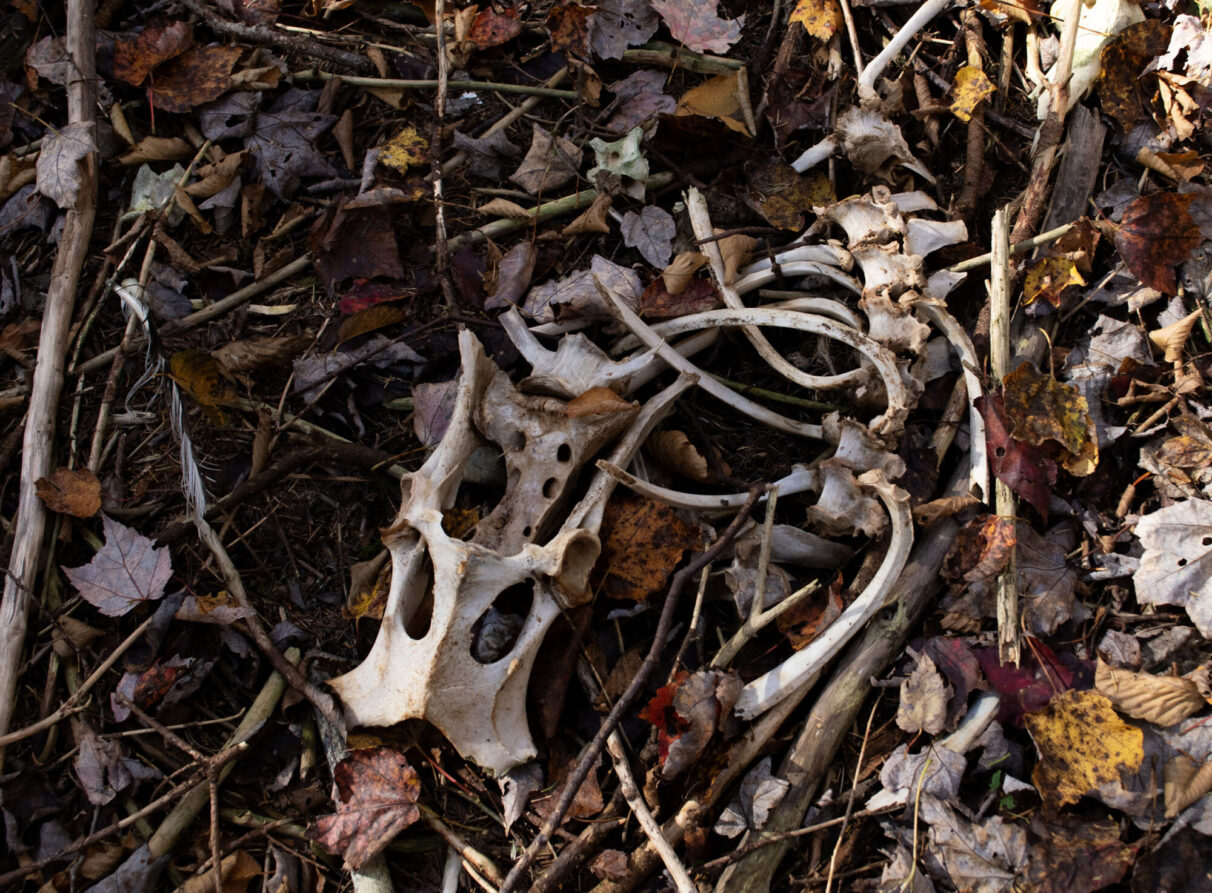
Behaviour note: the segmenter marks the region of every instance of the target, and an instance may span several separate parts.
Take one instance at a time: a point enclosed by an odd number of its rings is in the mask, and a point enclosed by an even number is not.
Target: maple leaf
[[[715,670],[701,670],[691,674],[681,673],[674,681],[661,688],[639,715],[658,728],[659,754],[663,777],[667,779],[675,777],[690,767],[701,754],[716,731],[722,718],[728,715],[740,694],[741,680],[734,675]]]
[[[656,268],[663,268],[669,263],[672,253],[672,241],[676,233],[676,224],[670,214],[663,209],[655,206],[645,206],[639,214],[631,211],[625,213],[621,228],[625,244],[638,250],[645,259]]]
[[[83,598],[107,616],[122,616],[140,603],[160,599],[173,570],[168,548],[155,548],[150,539],[103,514],[102,518],[106,542],[87,565],[62,569]]]
[[[416,803],[420,793],[419,776],[401,754],[384,746],[355,750],[337,764],[333,771],[338,811],[333,815],[321,817],[307,835],[331,853],[342,855],[350,870],[356,870],[384,849],[398,833],[421,818]]]
[[[133,86],[141,85],[154,68],[186,51],[193,45],[193,33],[189,23],[182,21],[161,21],[150,24],[144,28],[131,40],[115,39],[114,46],[113,72],[115,77]]]
[[[808,33],[822,42],[828,42],[839,31],[843,24],[843,16],[838,0],[799,0],[789,17],[789,25],[799,22]]]
[[[1212,509],[1212,502],[1202,499],[1187,499],[1141,517],[1135,530],[1144,549],[1139,570],[1132,578],[1138,600],[1143,604],[1172,604],[1184,607],[1202,634],[1212,637]]]
[[[732,20],[721,19],[717,13],[717,0],[710,0],[704,3],[697,0],[653,0],[652,7],[661,16],[673,37],[688,48],[697,52],[714,53],[725,53],[739,40],[745,16]]]
[[[1177,292],[1174,266],[1188,259],[1204,239],[1190,211],[1195,196],[1191,194],[1160,193],[1139,198],[1127,206],[1114,233],[1114,242],[1128,268],[1147,286],[1171,295]]]
[[[482,50],[504,44],[521,33],[523,27],[516,7],[507,6],[499,13],[490,7],[479,11],[476,15],[467,38]]]

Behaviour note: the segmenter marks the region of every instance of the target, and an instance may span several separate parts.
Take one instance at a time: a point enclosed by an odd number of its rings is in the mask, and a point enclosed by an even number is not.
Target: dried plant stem
[[[621,790],[638,823],[657,851],[672,879],[677,893],[698,893],[697,888],[672,846],[664,837],[661,829],[641,795],[623,747],[621,737],[615,729],[607,738],[607,749],[619,778]]]
[[[990,347],[992,371],[995,381],[1000,382],[1009,374],[1010,356],[1010,282],[1008,221],[1004,209],[999,209],[994,215],[992,227],[992,253],[990,293]],[[998,577],[996,591],[996,611],[998,627],[999,662],[1017,666],[1019,661],[1018,624],[1019,617],[1017,583],[1016,551],[1012,546],[1007,566]],[[1000,480],[994,480],[995,511],[1002,521],[1013,524],[1016,516],[1015,497],[1008,485]]]
[[[1011,245],[1008,252],[1011,256],[1026,252],[1057,239],[1069,232],[1074,227],[1072,222]],[[969,272],[991,263],[994,255],[990,252],[970,258],[945,268],[947,272]]]
[[[65,222],[51,271],[24,434],[17,510],[14,520],[15,533],[0,609],[0,736],[9,731],[22,661],[29,605],[36,591],[37,571],[47,519],[46,509],[36,494],[35,482],[50,473],[57,410],[64,376],[64,365],[77,288],[91,240],[96,209],[97,161],[95,147],[79,163],[79,184],[74,206],[66,211]],[[88,126],[88,142],[95,142],[96,89],[94,4],[85,0],[68,0],[66,46],[73,73],[67,87],[68,119],[71,124]],[[0,749],[0,767],[5,755]]]
[[[348,85],[390,89],[439,89],[441,79],[400,79],[341,75],[315,69],[308,69],[291,74],[293,80],[338,80]],[[575,100],[580,98],[576,91],[557,89],[546,86],[498,83],[469,80],[446,80],[447,88],[465,90],[487,90],[505,93],[529,94],[542,97]]]
[[[566,778],[564,790],[553,812],[506,877],[499,892],[506,893],[516,888],[537,854],[546,845],[566,814],[586,777],[599,758],[608,736],[616,728],[655,670],[672,626],[674,613],[683,588],[708,565],[713,562],[734,539],[760,497],[763,489],[754,486],[750,491],[747,501],[723,533],[711,547],[698,555],[674,575],[659,618],[652,643],[640,667],[581,756],[576,766]]]

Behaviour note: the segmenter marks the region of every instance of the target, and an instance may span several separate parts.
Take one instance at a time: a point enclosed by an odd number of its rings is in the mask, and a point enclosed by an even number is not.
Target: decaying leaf
[[[799,0],[789,17],[789,24],[800,23],[810,36],[827,43],[841,29],[843,22],[842,10],[837,0]]]
[[[706,256],[698,252],[680,252],[662,272],[662,278],[665,290],[671,296],[679,295],[693,279],[696,271],[706,265],[707,261]]]
[[[1012,420],[1011,434],[1017,439],[1036,447],[1059,448],[1057,457],[1070,473],[1081,476],[1092,474],[1098,461],[1097,439],[1085,399],[1075,387],[1059,381],[1051,375],[1041,375],[1030,363],[1024,363],[1005,379],[1004,400],[1007,417]]]
[[[732,20],[721,19],[717,12],[718,0],[699,2],[695,0],[653,0],[652,7],[660,15],[674,39],[696,52],[713,53],[725,53],[739,40],[744,20],[744,15]]]
[[[379,162],[393,169],[401,174],[405,174],[411,168],[421,168],[427,171],[430,160],[429,141],[418,133],[414,127],[406,127],[380,148]]]
[[[223,408],[237,404],[239,395],[224,373],[223,366],[208,352],[197,348],[178,352],[170,358],[169,367],[170,374],[174,381],[197,402],[211,420],[218,424],[224,424],[226,419]]]
[[[1053,256],[1041,258],[1029,266],[1025,275],[1023,286],[1025,304],[1030,304],[1038,300],[1045,300],[1054,307],[1060,307],[1062,293],[1071,286],[1084,285],[1085,281],[1077,269],[1075,262],[1071,258]]]
[[[499,12],[491,5],[476,14],[467,38],[482,50],[504,44],[521,33],[523,26],[517,6],[504,5]]]
[[[596,54],[603,59],[621,59],[628,47],[643,44],[651,38],[659,26],[659,19],[645,0],[599,0],[593,18],[591,44]]]
[[[247,340],[233,341],[211,352],[212,358],[230,375],[242,374],[267,366],[288,364],[306,349],[313,339],[303,335],[293,335]]]
[[[602,551],[593,572],[594,585],[611,598],[644,601],[651,595],[663,590],[686,551],[701,548],[703,544],[702,534],[695,526],[684,521],[668,506],[638,495],[616,492],[607,504],[601,530]]]
[[[1137,199],[1127,206],[1114,233],[1115,245],[1128,268],[1146,285],[1165,294],[1176,294],[1175,266],[1189,258],[1192,252],[1204,240],[1190,210],[1195,196],[1190,194],[1159,193]]]
[[[1202,499],[1189,499],[1163,508],[1141,517],[1135,529],[1144,549],[1139,570],[1132,578],[1138,600],[1143,604],[1170,604],[1184,607],[1204,637],[1212,637],[1212,502]]]
[[[672,241],[676,233],[676,225],[671,214],[660,207],[649,205],[643,208],[639,214],[629,210],[624,216],[621,229],[625,244],[638,250],[643,257],[655,268],[664,268],[669,264],[672,253]]]
[[[74,207],[82,176],[81,164],[88,155],[95,151],[92,122],[74,122],[52,133],[44,140],[36,165],[38,191],[55,202],[61,208],[66,209]]]
[[[161,599],[172,572],[171,557],[167,548],[155,548],[151,540],[108,516],[102,515],[106,543],[87,565],[62,570],[84,598],[106,616],[122,616],[141,603]]]
[[[1010,436],[1002,395],[995,394],[977,398],[976,405],[984,418],[992,469],[997,478],[1002,481],[1037,510],[1042,517],[1047,518],[1051,487],[1057,480],[1057,464],[1031,445],[1021,442]]]
[[[540,816],[547,818],[554,814],[555,804],[560,800],[568,786],[569,776],[577,761],[575,756],[569,754],[560,747],[555,747],[552,751],[548,764],[548,778],[551,789],[532,799],[532,806]],[[591,819],[603,810],[605,803],[596,772],[591,770],[576,792],[565,819]]]
[[[821,196],[813,189],[814,179],[797,173],[790,165],[778,160],[761,160],[745,165],[748,179],[747,199],[771,225],[777,228],[797,231],[803,228],[805,214],[811,210]]]
[[[1137,771],[1143,758],[1143,734],[1139,729],[1127,724],[1116,715],[1109,699],[1099,692],[1070,690],[1057,695],[1044,710],[1026,715],[1025,722],[1039,753],[1039,759],[1032,777],[1047,810],[1053,812],[1064,804],[1073,803],[1101,784],[1118,779],[1122,771]]]
[[[1150,118],[1150,105],[1156,97],[1157,85],[1157,73],[1146,73],[1145,69],[1155,57],[1166,51],[1169,44],[1171,26],[1158,20],[1152,19],[1129,25],[1111,38],[1101,50],[1101,69],[1098,88],[1102,110],[1118,121],[1125,131],[1130,131],[1134,126]]]
[[[797,604],[779,614],[776,620],[776,627],[787,639],[792,648],[798,651],[810,644],[838,618],[846,606],[842,596],[842,577],[838,573],[823,591],[803,599]]]
[[[661,775],[667,779],[676,777],[690,767],[701,754],[716,731],[722,718],[729,714],[740,693],[742,683],[738,677],[715,670],[701,670],[691,674],[681,674],[678,679],[661,688],[639,716],[658,728]]]
[[[629,402],[607,387],[595,387],[579,395],[568,402],[564,408],[565,415],[571,419],[617,412],[630,412],[635,409],[635,405]]]
[[[1198,764],[1185,754],[1177,754],[1166,766],[1164,772],[1164,792],[1165,812],[1166,818],[1174,818],[1212,790],[1212,761],[1206,760]]]
[[[100,482],[92,471],[86,468],[76,469],[61,468],[56,469],[47,477],[39,478],[35,483],[37,496],[52,511],[68,514],[80,518],[87,518],[96,515],[101,507],[101,491]]]
[[[663,467],[687,479],[709,484],[715,480],[715,476],[707,459],[690,441],[684,432],[677,430],[661,430],[650,435],[646,443],[646,449]],[[723,467],[727,474],[727,466]]]
[[[152,83],[151,96],[156,107],[168,112],[185,113],[222,96],[235,87],[230,73],[245,50],[232,46],[217,46],[199,47],[195,46],[157,69]]]
[[[741,111],[741,100],[738,92],[742,82],[735,74],[721,74],[686,92],[678,102],[674,115],[679,116],[695,115],[719,120],[730,129],[750,137],[754,135],[751,131]]]
[[[595,195],[591,206],[563,229],[561,234],[567,236],[591,233],[610,233],[610,227],[607,221],[607,215],[611,207],[613,199],[609,194],[600,192]]]
[[[935,736],[944,729],[947,712],[947,704],[951,694],[948,686],[929,656],[922,654],[913,671],[900,688],[900,698],[896,719],[899,728],[912,734],[924,732]]]
[[[193,45],[194,40],[191,25],[184,21],[160,21],[148,24],[132,39],[115,39],[113,69],[115,77],[133,86],[141,85],[154,68],[183,53]]]
[[[942,574],[954,584],[988,583],[1006,568],[1017,541],[1014,521],[990,513],[973,519],[959,530],[944,561]]]
[[[402,755],[386,746],[354,750],[334,768],[333,774],[337,811],[335,815],[320,817],[307,835],[333,854],[342,855],[348,868],[355,870],[384,849],[398,833],[421,817],[416,802],[420,793],[420,778]]]
[[[552,51],[563,52],[580,59],[590,59],[590,26],[593,20],[594,7],[575,3],[553,5],[547,15],[546,24],[551,40]]]
[[[509,179],[531,194],[549,193],[573,179],[580,167],[583,153],[580,147],[563,137],[555,137],[535,123],[532,127],[532,144],[520,165]]]
[[[1111,666],[1100,659],[1096,665],[1095,688],[1106,695],[1117,709],[1129,716],[1162,726],[1170,726],[1183,720],[1205,708],[1207,704],[1194,680],[1186,677],[1135,672]]]
[[[950,108],[953,114],[962,121],[966,122],[970,120],[973,112],[979,104],[996,91],[995,87],[981,68],[967,64],[956,73]]]

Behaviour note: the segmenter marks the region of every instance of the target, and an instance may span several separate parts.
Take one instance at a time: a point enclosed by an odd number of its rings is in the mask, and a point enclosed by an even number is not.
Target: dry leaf
[[[406,127],[386,144],[380,148],[379,163],[386,165],[401,174],[405,174],[411,168],[423,168],[427,170],[430,163],[430,150],[428,140],[417,133],[414,127]]]
[[[675,256],[668,266],[663,270],[661,275],[667,292],[675,296],[681,293],[694,277],[695,272],[707,263],[707,258],[699,252],[682,252]]]
[[[947,703],[951,695],[950,689],[930,657],[922,654],[913,671],[900,688],[900,698],[896,719],[897,726],[912,735],[923,731],[934,736],[944,729],[947,711]]]
[[[997,90],[981,68],[969,65],[965,65],[956,73],[950,108],[953,114],[963,122],[970,121],[972,113],[981,102]]]
[[[480,213],[511,219],[530,219],[532,215],[529,211],[517,204],[504,198],[497,197],[477,208]]]
[[[685,478],[702,483],[711,483],[717,480],[706,458],[689,440],[684,432],[676,430],[663,430],[651,434],[645,445],[652,457],[668,470],[680,475]],[[720,463],[725,474],[731,473],[728,467]]]
[[[113,76],[133,86],[140,86],[155,68],[188,50],[195,43],[191,25],[184,21],[160,21],[147,25],[131,40],[115,39],[113,46]]]
[[[843,23],[842,11],[838,0],[799,0],[789,17],[789,24],[799,22],[808,34],[825,43],[831,40],[834,35],[838,33]]]
[[[690,675],[682,673],[672,682],[662,687],[639,715],[657,728],[662,778],[673,778],[690,768],[702,753],[723,719],[731,712],[743,684],[736,676],[716,670],[700,670]]]
[[[491,6],[481,10],[476,14],[467,36],[469,40],[482,50],[501,45],[511,40],[522,32],[523,27],[517,6],[506,5],[499,13]]]
[[[329,852],[343,856],[347,867],[356,870],[384,849],[398,833],[421,818],[416,803],[420,793],[419,776],[400,753],[386,747],[376,747],[353,751],[333,769],[337,811],[335,815],[321,817],[308,832],[308,838],[317,842]]]
[[[100,483],[93,472],[86,468],[72,470],[62,467],[54,470],[48,477],[39,478],[35,483],[37,496],[52,511],[68,514],[80,518],[92,517],[101,510],[101,492]]]
[[[610,233],[610,228],[606,218],[612,204],[612,197],[606,193],[596,193],[590,207],[562,229],[562,235],[567,236],[589,233]]]
[[[1028,305],[1042,298],[1054,307],[1060,307],[1062,293],[1071,286],[1086,284],[1078,270],[1076,264],[1071,258],[1051,256],[1042,258],[1032,263],[1028,268],[1023,281],[1024,304]]]
[[[1079,476],[1090,475],[1098,464],[1098,450],[1096,433],[1085,398],[1076,387],[1059,381],[1054,376],[1041,374],[1027,361],[1005,378],[1003,395],[1006,414],[1012,421],[1011,433],[1014,438],[1036,447],[1060,446],[1059,459],[1069,472]]]
[[[1164,792],[1165,812],[1166,818],[1175,818],[1187,808],[1212,790],[1212,761],[1207,760],[1199,765],[1184,754],[1177,754],[1164,768]]]
[[[675,116],[695,115],[719,120],[732,130],[750,137],[754,135],[750,130],[742,114],[738,91],[741,80],[734,74],[723,74],[714,77],[685,93],[678,102],[675,112]]]
[[[226,377],[223,367],[208,351],[197,349],[191,349],[175,353],[169,360],[169,373],[173,380],[195,400],[211,421],[224,425],[226,417],[221,408],[238,404],[239,395]]]
[[[595,387],[581,394],[567,403],[564,410],[566,417],[571,418],[634,410],[635,406],[608,388],[604,387]]]
[[[1204,239],[1190,211],[1195,195],[1166,193],[1140,197],[1127,206],[1114,233],[1115,245],[1128,268],[1146,285],[1165,294],[1175,294],[1177,290],[1174,266],[1188,259]]]
[[[717,13],[718,0],[653,0],[652,7],[663,19],[673,38],[692,50],[704,53],[726,53],[740,38],[744,15],[732,20],[721,19]]]
[[[1143,734],[1140,729],[1127,724],[1116,715],[1108,698],[1097,691],[1078,691],[1070,689],[1055,696],[1043,710],[1027,714],[1024,720],[1039,753],[1039,760],[1033,772],[1032,779],[1043,800],[1046,811],[1051,812],[1068,803],[1074,803],[1101,784],[1119,779],[1122,771],[1137,772],[1143,759]]]
[[[703,538],[699,530],[682,519],[668,506],[637,495],[617,491],[606,506],[601,529],[602,552],[593,571],[592,582],[608,597],[643,602],[651,595],[664,589],[686,551],[703,547]]]
[[[1202,314],[1201,310],[1195,310],[1181,320],[1149,333],[1149,340],[1156,347],[1165,352],[1165,361],[1172,363],[1181,362],[1184,348],[1197,321],[1201,318]]]
[[[83,598],[105,615],[111,617],[124,615],[140,603],[160,599],[173,571],[168,548],[155,548],[150,539],[103,514],[102,519],[106,542],[88,564],[74,568],[63,568],[64,572]]]
[[[313,340],[307,335],[295,335],[231,342],[211,352],[211,356],[231,375],[246,373],[265,366],[287,364],[300,354]]]
[[[509,179],[533,195],[549,193],[567,183],[575,177],[581,165],[583,154],[581,147],[562,137],[556,138],[535,123],[532,127],[532,144],[521,164]]]
[[[1181,676],[1159,676],[1116,668],[1099,659],[1096,667],[1095,688],[1107,696],[1118,710],[1130,716],[1163,726],[1169,726],[1188,718],[1205,707],[1206,703],[1194,681]]]
[[[757,245],[757,240],[750,236],[742,234],[734,234],[717,240],[717,244],[721,253],[724,264],[724,285],[732,285],[738,277],[740,268],[748,264],[753,252]]]
[[[1212,547],[1212,502],[1204,499],[1186,499],[1140,517],[1135,531],[1144,549],[1139,569],[1132,579],[1138,601],[1143,604],[1172,604],[1184,607],[1203,636],[1212,638]]]

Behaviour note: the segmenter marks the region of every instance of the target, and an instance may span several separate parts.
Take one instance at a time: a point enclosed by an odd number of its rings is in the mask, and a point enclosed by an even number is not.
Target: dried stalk
[[[66,211],[65,224],[52,267],[31,390],[29,409],[23,438],[22,465],[14,527],[16,531],[0,608],[0,736],[9,730],[15,700],[28,617],[29,599],[36,597],[37,568],[47,521],[46,509],[36,495],[35,481],[50,474],[55,428],[55,417],[64,375],[64,363],[78,284],[88,251],[95,216],[97,183],[95,136],[96,89],[94,4],[85,0],[68,0],[66,46],[74,75],[67,85],[68,123],[85,125],[93,150],[79,163],[80,182],[74,206]],[[5,758],[0,750],[0,767]]]

